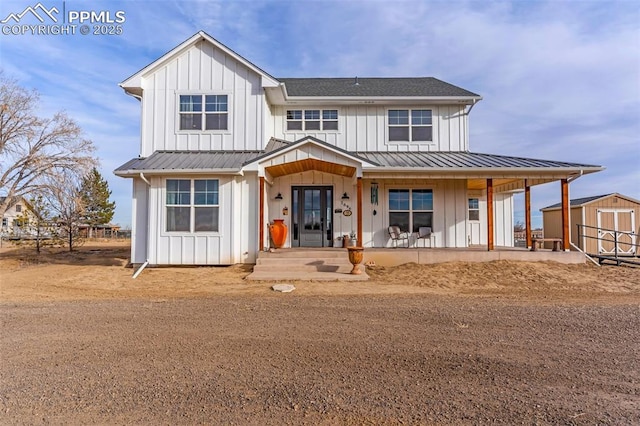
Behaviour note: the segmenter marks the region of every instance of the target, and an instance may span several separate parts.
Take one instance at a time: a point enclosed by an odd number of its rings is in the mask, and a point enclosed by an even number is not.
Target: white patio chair
[[[389,226],[388,231],[389,234],[391,239],[394,243],[394,248],[398,248],[398,241],[406,240],[406,248],[410,247],[409,246],[409,233],[401,231],[399,226]]]
[[[430,242],[429,243],[429,247],[432,248],[432,231],[431,227],[419,227],[418,231],[417,240],[423,240],[423,247],[427,248],[426,247],[426,241]]]

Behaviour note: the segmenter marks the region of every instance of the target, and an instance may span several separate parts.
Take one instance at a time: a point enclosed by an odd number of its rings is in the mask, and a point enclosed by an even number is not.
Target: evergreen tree
[[[83,178],[80,189],[80,193],[84,212],[82,219],[86,224],[90,225],[90,237],[94,226],[108,224],[114,216],[115,208],[115,202],[110,202],[109,198],[112,192],[109,190],[108,183],[96,168],[95,168]]]

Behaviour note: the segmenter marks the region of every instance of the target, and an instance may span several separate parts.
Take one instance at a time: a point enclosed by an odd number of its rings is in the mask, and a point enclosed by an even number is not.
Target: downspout
[[[148,258],[148,254],[145,262],[138,268],[134,274],[133,273],[132,279],[136,279],[139,274],[145,269],[149,262]],[[138,176],[151,188],[151,184],[141,171]],[[147,242],[147,255],[148,253],[148,240]]]

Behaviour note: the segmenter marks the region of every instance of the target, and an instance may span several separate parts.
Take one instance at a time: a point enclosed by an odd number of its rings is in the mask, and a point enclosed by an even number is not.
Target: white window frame
[[[163,225],[163,233],[174,235],[177,234],[220,235],[221,213],[220,205],[221,203],[221,183],[219,178],[195,178],[177,177],[175,178],[165,178],[163,184],[163,200],[164,205],[163,212],[164,216]],[[217,181],[217,194],[218,200],[217,204],[196,204],[195,195],[195,181]],[[189,204],[172,204],[168,203],[167,196],[168,188],[167,190],[168,182],[168,181],[175,180],[189,181]],[[195,229],[196,209],[203,207],[217,208],[217,230],[199,231]],[[168,230],[168,220],[169,216],[168,209],[172,207],[178,207],[189,208],[189,230]]]
[[[227,91],[204,92],[204,91],[182,91],[180,92],[176,92],[176,103],[175,112],[176,116],[175,121],[175,134],[182,134],[205,133],[208,134],[225,134],[230,133],[233,126],[232,103],[232,93]],[[227,129],[205,129],[206,125],[206,117],[207,113],[206,108],[206,96],[227,96],[227,109],[226,113],[227,117]],[[201,114],[201,129],[181,129],[181,118],[183,114],[195,114],[192,112],[184,112],[180,111],[181,105],[181,96],[202,96],[202,111],[194,113],[197,114]],[[217,112],[209,112],[209,114],[215,113]]]
[[[385,121],[386,141],[390,144],[401,144],[405,143],[418,144],[434,144],[434,109],[425,107],[417,107],[413,108],[387,108],[385,114]],[[415,111],[430,111],[431,115],[431,124],[412,124],[412,113]],[[391,124],[389,119],[390,111],[407,111],[408,115],[408,120],[407,124]],[[390,128],[408,128],[408,140],[390,140]],[[413,140],[413,128],[431,128],[431,140]]]
[[[434,195],[435,191],[433,187],[392,187],[387,189],[387,196],[386,207],[387,211],[386,218],[389,227],[391,225],[390,214],[396,212],[401,213],[405,212],[409,214],[409,226],[408,230],[401,230],[404,232],[414,233],[419,231],[414,231],[414,222],[413,217],[414,213],[431,213],[431,227],[433,232],[435,217],[435,202]],[[432,201],[431,210],[413,209],[413,191],[431,191]],[[391,191],[409,191],[409,209],[391,209],[390,202],[390,195]]]
[[[307,132],[338,132],[340,127],[339,123],[340,119],[340,112],[338,108],[328,108],[324,109],[320,108],[286,108],[284,118],[285,121],[284,126],[284,130],[286,133]],[[319,122],[319,129],[307,129],[306,122]],[[301,122],[301,129],[289,129],[289,122]],[[300,112],[300,119],[289,119],[289,112]],[[307,113],[316,112],[320,113],[317,119],[307,118]],[[336,115],[336,119],[330,118],[325,118],[325,112],[330,112],[335,111]],[[325,129],[325,123],[335,123],[335,129]]]
[[[471,196],[469,197],[468,198],[468,205],[467,203],[468,209],[468,220],[474,222],[479,222],[480,220],[480,198]],[[476,210],[478,219],[471,219],[471,212]],[[471,200],[475,200],[477,204],[477,207],[472,208],[471,205]]]

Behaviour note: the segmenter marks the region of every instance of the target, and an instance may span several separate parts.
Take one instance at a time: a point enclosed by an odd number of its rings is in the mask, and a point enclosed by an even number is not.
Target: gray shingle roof
[[[465,152],[357,152],[358,156],[378,164],[382,167],[397,168],[436,168],[440,169],[483,168],[491,169],[498,168],[521,168],[525,169],[534,168],[552,168],[571,169],[600,168],[600,166],[536,159],[488,154]]]
[[[570,200],[570,206],[578,206],[589,203],[593,201],[613,195],[615,193],[610,193],[608,194],[579,198]],[[542,208],[541,210],[558,208],[562,206],[561,202]]]
[[[432,77],[421,77],[417,78],[357,78],[357,85],[356,78],[279,78],[278,80],[284,83],[289,96],[348,97],[429,97],[480,97],[479,95]]]

